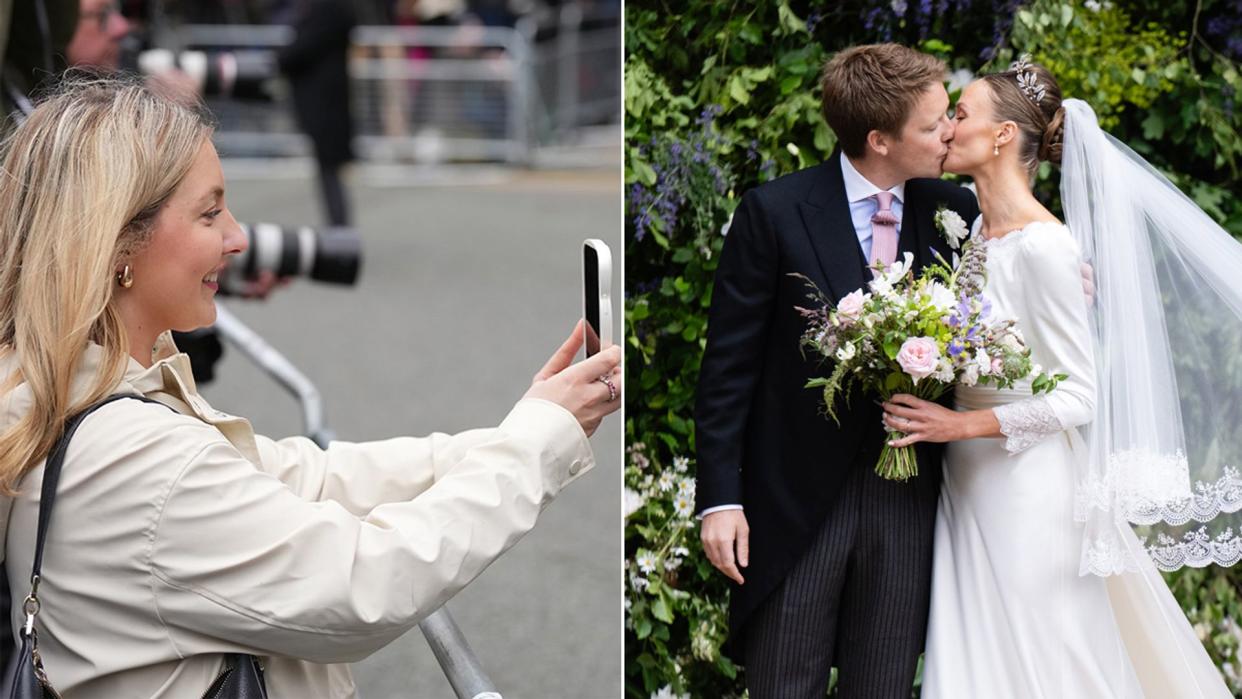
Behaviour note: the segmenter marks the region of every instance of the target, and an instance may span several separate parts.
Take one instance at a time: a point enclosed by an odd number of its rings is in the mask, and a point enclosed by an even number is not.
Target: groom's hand
[[[749,542],[749,527],[743,511],[739,509],[715,511],[703,517],[701,528],[701,539],[704,550],[710,562],[720,571],[740,585],[745,583],[738,566],[745,568],[748,564]]]

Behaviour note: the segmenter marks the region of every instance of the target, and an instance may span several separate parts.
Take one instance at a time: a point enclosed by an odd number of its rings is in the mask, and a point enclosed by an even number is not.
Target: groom
[[[698,468],[696,509],[702,517],[702,541],[710,561],[732,580],[729,655],[744,664],[751,698],[824,696],[831,667],[838,666],[840,697],[908,698],[923,645],[929,605],[934,522],[940,483],[940,445],[918,444],[920,475],[904,484],[883,480],[873,470],[885,437],[879,407],[862,393],[838,408],[840,426],[823,416],[822,393],[802,386],[825,369],[800,353],[799,342],[807,324],[794,307],[811,305],[804,281],[789,274],[803,274],[835,301],[868,282],[872,260],[890,263],[912,252],[917,269],[934,262],[932,247],[949,259],[952,252],[932,222],[938,207],[954,209],[969,223],[979,212],[971,191],[938,179],[954,128],[947,116],[949,99],[942,82],[947,70],[940,60],[896,44],[855,46],[833,56],[822,73],[823,115],[838,137],[839,149],[826,162],[749,190],[736,210],[718,266],[695,408]]]

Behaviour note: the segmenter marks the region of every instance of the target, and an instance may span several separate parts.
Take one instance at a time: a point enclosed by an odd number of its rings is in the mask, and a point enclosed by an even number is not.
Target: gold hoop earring
[[[998,156],[999,154],[999,144],[998,142],[994,144],[994,156]]]
[[[131,266],[129,264],[125,264],[121,270],[116,275],[116,279],[119,286],[127,289],[132,287],[134,280]]]

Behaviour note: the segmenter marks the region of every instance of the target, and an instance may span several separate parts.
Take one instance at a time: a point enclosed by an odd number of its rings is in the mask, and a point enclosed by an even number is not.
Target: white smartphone
[[[586,356],[589,357],[612,344],[611,274],[612,266],[610,249],[603,241],[596,239],[587,239],[583,245],[584,344]]]

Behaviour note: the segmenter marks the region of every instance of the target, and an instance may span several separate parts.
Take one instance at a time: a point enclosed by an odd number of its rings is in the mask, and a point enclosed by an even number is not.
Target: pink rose
[[[924,337],[912,337],[905,341],[899,351],[896,358],[903,370],[914,379],[915,383],[935,372],[940,356],[938,345],[932,338]]]
[[[842,298],[837,305],[838,318],[844,321],[855,321],[861,316],[867,297],[860,288]]]

